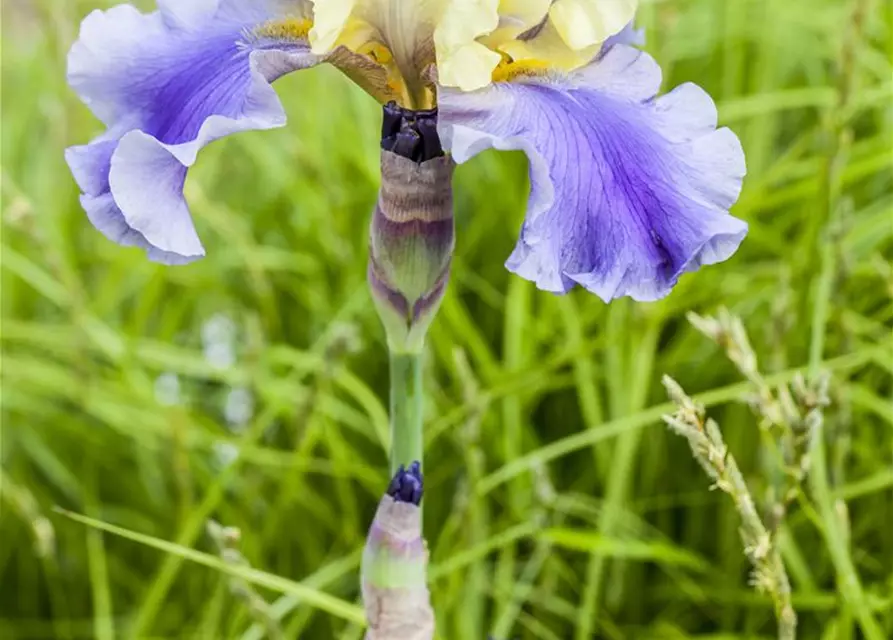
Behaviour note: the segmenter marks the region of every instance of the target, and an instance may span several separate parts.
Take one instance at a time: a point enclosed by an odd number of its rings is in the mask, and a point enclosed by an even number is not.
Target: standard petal
[[[642,44],[643,34],[633,29],[632,22],[638,0],[554,0],[550,5],[548,15],[525,31],[514,34],[511,40],[489,38],[487,42],[492,44],[515,60],[547,61],[551,67],[568,71],[586,65],[602,49],[618,44]]]
[[[314,7],[314,23],[310,33],[310,40],[313,50],[320,55],[332,51],[338,41],[343,39],[349,24],[354,17],[355,12],[359,11],[359,0],[312,0]]]
[[[89,145],[69,149],[65,156],[82,192],[89,217],[102,232],[120,242],[149,248],[150,258],[177,264],[201,257],[204,252],[194,230],[182,192],[186,171],[204,145],[231,133],[284,126],[285,113],[270,83],[284,74],[320,61],[310,51],[305,38],[309,23],[288,15],[271,13],[277,1],[195,0],[185,1],[161,0],[159,12],[146,15],[127,5],[92,13],[82,24],[81,35],[69,54],[69,83],[109,129]],[[136,235],[120,231],[126,227]]]
[[[530,61],[541,66],[546,62],[548,67],[565,71],[569,71],[587,64],[599,50],[601,44],[595,44],[580,50],[576,50],[570,47],[558,31],[551,19],[547,18],[536,26],[521,34],[518,38],[507,41],[499,45],[499,50],[505,53],[514,61]]]
[[[639,0],[555,0],[548,15],[567,44],[574,50],[580,50],[606,40],[623,29],[634,17]]]
[[[554,0],[500,0],[498,9],[500,18],[499,29],[493,34],[494,40],[487,39],[488,44],[496,46],[509,38],[514,38],[523,33],[540,25],[547,15]]]
[[[367,47],[381,46],[386,49],[394,81],[404,84],[401,101],[406,107],[429,108],[424,103],[430,102],[425,75],[429,65],[435,62],[434,31],[448,4],[448,0],[312,0],[314,13],[313,27],[309,36],[314,52],[322,55],[333,51],[340,46],[361,54]]]
[[[490,83],[491,73],[501,59],[500,55],[476,40],[496,30],[499,24],[498,0],[314,0],[314,25],[310,35],[313,50],[322,55],[334,50],[339,45],[360,53],[370,46],[381,45],[393,59],[392,71],[397,81],[405,86],[399,100],[405,107],[428,108],[432,101],[428,93],[427,71],[430,65],[436,63],[440,83],[472,90]]]
[[[438,77],[441,84],[458,87],[466,91],[474,90],[485,86],[490,83],[493,70],[501,60],[501,56],[483,44],[477,42],[477,38],[493,32],[499,26],[498,0],[453,0],[447,6],[438,23],[434,33],[437,61]]]
[[[567,76],[529,77],[518,83],[501,83],[471,94],[442,88],[440,96],[440,136],[459,164],[486,148],[525,150],[530,160],[531,192],[526,220],[517,247],[506,266],[546,290],[563,293],[579,283],[606,301],[626,295],[638,300],[653,300],[667,295],[682,273],[730,258],[746,235],[747,225],[726,212],[737,198],[746,169],[740,142],[728,129],[716,130],[716,111],[711,99],[695,85],[685,84],[659,99],[654,98],[660,83],[660,69],[646,53],[617,44],[586,66]]]

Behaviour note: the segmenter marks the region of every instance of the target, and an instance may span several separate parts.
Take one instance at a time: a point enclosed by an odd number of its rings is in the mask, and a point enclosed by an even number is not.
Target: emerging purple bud
[[[387,491],[388,495],[398,502],[409,502],[419,507],[423,493],[423,475],[421,471],[421,467],[419,461],[413,461],[407,471],[402,463],[391,481]]]

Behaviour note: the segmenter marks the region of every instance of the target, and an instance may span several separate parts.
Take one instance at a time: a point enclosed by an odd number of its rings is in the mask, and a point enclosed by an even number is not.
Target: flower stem
[[[390,466],[391,474],[395,473],[401,464],[408,466],[414,461],[422,462],[423,448],[422,413],[423,402],[421,353],[392,352],[390,354],[390,419],[391,431]]]

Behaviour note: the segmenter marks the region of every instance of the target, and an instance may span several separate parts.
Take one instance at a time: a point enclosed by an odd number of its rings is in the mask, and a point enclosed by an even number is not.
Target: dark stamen
[[[394,101],[383,106],[383,115],[381,148],[419,163],[445,155],[444,154],[437,131],[437,109],[415,111],[398,106]]]
[[[419,461],[411,463],[408,470],[401,464],[391,481],[389,486],[387,492],[395,501],[402,502],[408,502],[418,506],[421,501],[423,493],[423,477]]]

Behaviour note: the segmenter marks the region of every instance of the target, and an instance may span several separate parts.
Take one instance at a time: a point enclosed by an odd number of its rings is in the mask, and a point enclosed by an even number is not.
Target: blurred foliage
[[[443,638],[766,638],[775,633],[771,599],[750,589],[736,511],[708,483],[683,440],[667,432],[658,418],[669,409],[659,379],[669,373],[711,411],[758,502],[772,486],[755,417],[737,401],[747,389],[719,349],[686,324],[685,312],[726,306],[744,320],[768,382],[789,383],[799,367],[832,372],[822,449],[829,501],[815,504],[809,485],[791,506],[778,534],[803,638],[869,638],[848,597],[855,581],[879,630],[893,637],[893,349],[893,155],[893,35],[889,0],[666,0],[644,4],[640,18],[669,86],[694,80],[717,97],[722,121],[739,132],[748,154],[749,176],[735,213],[751,224],[751,235],[731,261],[685,276],[670,298],[655,304],[604,303],[582,292],[556,298],[507,273],[502,265],[518,235],[526,194],[524,157],[489,153],[460,168],[456,188],[458,245],[454,276],[427,352],[427,532],[432,553],[432,590]],[[190,267],[166,268],[149,263],[140,251],[114,246],[89,227],[62,153],[101,129],[64,83],[65,56],[82,17],[101,0],[4,0],[2,42],[2,434],[0,442],[0,639],[113,637],[258,638],[264,628],[252,601],[229,588],[250,581],[287,637],[357,639],[358,552],[385,478],[387,364],[382,334],[365,289],[367,222],[377,191],[378,107],[330,68],[298,73],[277,83],[291,119],[285,130],[240,135],[205,150],[186,188],[209,257]],[[221,560],[204,527],[211,518],[241,531],[238,566]],[[136,533],[126,540],[63,517],[57,506]]]

